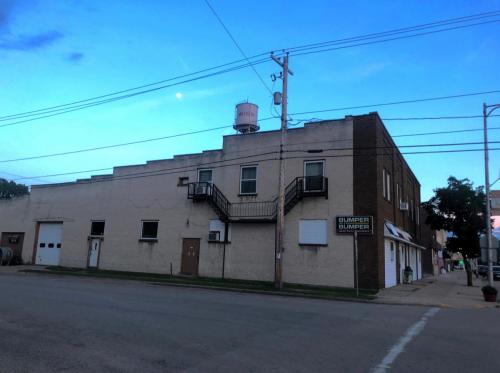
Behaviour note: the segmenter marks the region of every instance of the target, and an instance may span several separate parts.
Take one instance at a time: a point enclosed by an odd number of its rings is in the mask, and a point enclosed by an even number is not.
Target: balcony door
[[[324,167],[324,161],[306,161],[304,164],[304,190],[307,192],[322,191],[324,187],[323,185]]]

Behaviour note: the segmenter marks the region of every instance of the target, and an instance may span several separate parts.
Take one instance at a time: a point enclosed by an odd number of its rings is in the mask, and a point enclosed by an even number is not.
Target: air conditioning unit
[[[219,242],[220,240],[220,232],[218,231],[210,231],[208,237],[208,241],[211,242]]]
[[[409,203],[407,202],[400,202],[400,207],[398,208],[402,211],[408,211],[409,209]]]

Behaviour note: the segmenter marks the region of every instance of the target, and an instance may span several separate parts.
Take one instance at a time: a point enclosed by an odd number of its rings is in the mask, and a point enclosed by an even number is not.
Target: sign
[[[356,232],[360,234],[373,234],[373,216],[336,216],[336,232],[339,234],[351,234]]]

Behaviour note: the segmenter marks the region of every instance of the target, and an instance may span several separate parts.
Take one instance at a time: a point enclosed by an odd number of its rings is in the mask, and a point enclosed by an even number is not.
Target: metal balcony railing
[[[206,182],[196,182],[188,184],[188,199],[195,201],[207,201],[214,209],[222,221],[275,221],[277,216],[278,197],[271,201],[253,202],[243,202],[231,203],[224,195],[216,185]],[[328,198],[328,178],[321,176],[311,176],[307,177],[296,177],[285,189],[285,215],[304,197],[321,196]]]

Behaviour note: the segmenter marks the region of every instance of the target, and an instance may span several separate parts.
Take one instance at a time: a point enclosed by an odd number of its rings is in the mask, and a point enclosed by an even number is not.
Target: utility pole
[[[490,192],[489,169],[488,133],[487,120],[489,115],[491,115],[494,110],[500,108],[500,104],[490,105],[483,103],[483,110],[484,132],[484,148],[485,170],[485,181],[486,203],[486,207],[487,247],[488,269],[488,281],[490,286],[494,286],[493,269],[493,252],[491,234],[492,234],[491,225],[491,213]]]
[[[288,75],[293,75],[293,72],[288,69],[288,53],[286,53],[281,62],[281,59],[271,54],[271,58],[279,65],[282,67],[282,72],[281,76],[282,80],[281,115],[281,129],[280,152],[279,162],[280,166],[279,175],[279,192],[277,218],[276,235],[275,262],[275,287],[279,289],[283,288],[282,272],[283,260],[284,223],[285,221],[285,173],[284,146],[286,141],[287,121]]]

